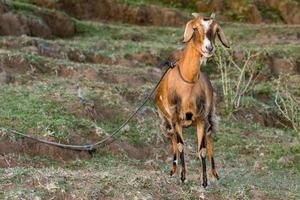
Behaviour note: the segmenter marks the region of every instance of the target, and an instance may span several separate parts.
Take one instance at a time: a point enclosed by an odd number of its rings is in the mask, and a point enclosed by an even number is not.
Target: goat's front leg
[[[174,173],[176,173],[177,166],[178,160],[177,161],[178,154],[177,141],[177,137],[175,132],[172,136],[171,140],[172,140],[173,157],[173,160],[172,169],[170,173],[171,177]]]
[[[181,126],[178,124],[175,125],[175,130],[177,137],[177,146],[180,156],[181,163],[182,167],[181,174],[181,182],[182,180],[183,184],[186,179],[186,167],[184,153],[184,145],[182,131],[182,126]]]
[[[207,181],[206,164],[206,148],[205,135],[204,128],[205,126],[204,122],[200,121],[198,121],[197,124],[197,129],[198,147],[198,156],[200,160],[201,158],[202,164],[202,172],[203,184],[202,184],[205,189],[207,186]]]

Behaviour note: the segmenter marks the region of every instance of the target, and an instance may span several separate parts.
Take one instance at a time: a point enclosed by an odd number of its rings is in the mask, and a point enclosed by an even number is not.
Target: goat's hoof
[[[185,177],[181,177],[181,182],[184,184],[186,182],[186,178]]]
[[[181,179],[182,183],[185,183],[186,178],[185,173],[186,172],[181,172]]]
[[[203,178],[203,182],[202,186],[206,189],[208,185],[207,182],[207,178],[205,178],[207,177]]]
[[[214,170],[211,171],[213,177],[215,177],[218,181],[220,178],[216,171]]]
[[[171,169],[170,173],[171,178],[173,176],[175,172],[172,170]]]

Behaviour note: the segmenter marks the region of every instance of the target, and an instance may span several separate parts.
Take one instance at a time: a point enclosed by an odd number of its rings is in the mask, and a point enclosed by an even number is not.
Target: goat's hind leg
[[[211,163],[211,172],[212,176],[214,176],[218,181],[219,177],[218,174],[217,174],[215,165],[214,156],[213,141],[212,134],[207,134],[206,137],[207,151],[207,155],[208,159]]]

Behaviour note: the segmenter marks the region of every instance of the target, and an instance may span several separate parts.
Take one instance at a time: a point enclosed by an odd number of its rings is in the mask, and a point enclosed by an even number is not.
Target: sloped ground
[[[275,23],[296,24],[300,24],[300,4],[298,0],[261,0],[257,1],[251,0],[236,0],[232,1],[216,0],[184,0],[145,0],[141,1],[137,0],[105,0],[99,1],[95,0],[91,0],[87,3],[83,0],[72,1],[66,0],[22,0],[22,1],[32,3],[44,7],[61,10],[77,18],[93,20],[103,20],[123,22],[132,24],[136,24],[166,26],[180,26],[188,17],[187,13],[194,12],[199,12],[205,14],[209,14],[213,12],[217,13],[217,17],[225,21],[245,22],[254,24],[265,23]]]
[[[272,118],[267,114],[270,110],[275,112],[272,82],[277,77],[274,68],[284,69],[287,63],[291,63],[288,71],[299,77],[299,27],[282,25],[259,25],[223,24],[224,30],[232,45],[230,52],[236,60],[243,60],[247,51],[260,52],[260,58],[255,58],[262,73],[261,79],[255,85],[254,89],[245,96],[245,105],[229,116],[224,108],[221,91],[220,74],[214,58],[203,69],[211,78],[220,96],[218,112],[221,117],[220,129],[215,138],[216,161],[221,180],[210,180],[210,186],[207,190],[201,189],[201,165],[196,155],[196,139],[195,130],[191,129],[186,130],[188,180],[187,184],[180,184],[179,173],[174,177],[168,177],[171,164],[171,148],[170,141],[162,136],[159,129],[159,123],[153,102],[149,102],[145,107],[122,132],[116,141],[100,147],[93,155],[84,152],[70,151],[38,144],[1,132],[0,145],[0,199],[197,199],[205,197],[205,199],[299,199],[300,171],[300,156],[299,133],[292,130],[290,126],[279,118],[274,118],[270,124],[267,119]],[[120,24],[109,24],[74,20],[77,35],[64,39],[44,39],[28,36],[1,36],[0,67],[0,126],[13,128],[45,139],[67,143],[87,143],[101,139],[114,130],[143,99],[159,79],[163,69],[159,64],[170,56],[170,54],[183,46],[180,42],[183,32],[182,28],[167,28],[149,27]],[[82,104],[78,97],[78,85],[82,93],[88,104]],[[275,124],[274,120],[278,120],[280,125]],[[296,90],[298,84],[293,84]],[[257,117],[256,113],[263,113]]]

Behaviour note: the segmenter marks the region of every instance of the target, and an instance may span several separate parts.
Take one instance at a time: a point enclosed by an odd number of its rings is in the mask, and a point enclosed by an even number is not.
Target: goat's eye
[[[211,19],[209,18],[203,18],[204,21],[209,21]]]

